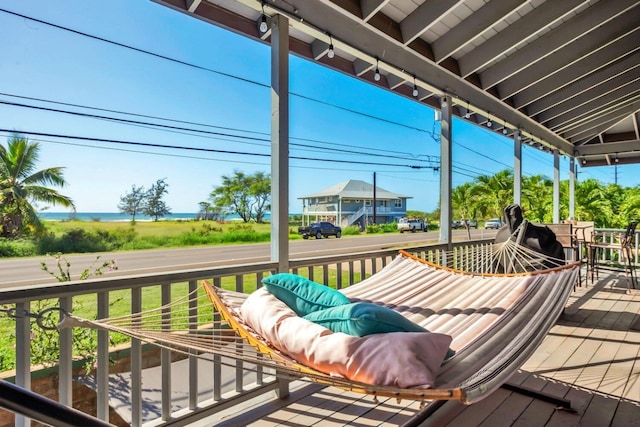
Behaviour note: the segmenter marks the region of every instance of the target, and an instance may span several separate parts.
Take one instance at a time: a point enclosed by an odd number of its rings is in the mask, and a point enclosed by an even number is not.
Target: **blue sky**
[[[0,3],[0,32],[4,41],[0,75],[0,129],[65,136],[25,136],[41,143],[39,168],[63,166],[68,185],[59,191],[73,199],[79,212],[116,212],[120,198],[134,185],[147,187],[163,177],[169,185],[165,200],[173,212],[195,212],[223,177],[239,170],[247,173],[270,172],[269,159],[270,104],[269,47],[146,0],[5,0]],[[291,57],[290,182],[290,212],[300,212],[303,206],[298,198],[352,178],[372,182],[375,171],[378,186],[411,197],[409,209],[432,211],[438,204],[439,174],[430,168],[414,169],[407,166],[435,166],[439,160],[438,126],[431,108],[298,58]],[[512,166],[513,152],[511,140],[456,119],[453,138],[454,187],[483,174],[492,174]],[[523,153],[523,174],[553,176],[553,156],[524,146]],[[594,178],[606,184],[615,181],[614,167],[580,169],[578,179]],[[625,186],[638,186],[638,166],[618,166],[618,182]],[[73,114],[45,111],[44,108],[144,122],[134,124]],[[79,32],[160,55],[155,56],[79,34]],[[568,178],[568,158],[561,157],[561,179]],[[180,130],[149,126],[146,122],[184,128]],[[15,15],[18,14],[70,29],[74,32]],[[121,143],[96,142],[85,138],[110,139]],[[190,149],[157,148],[148,145],[168,145]],[[1,132],[0,140],[4,144],[9,133]],[[25,104],[36,109],[7,104]],[[323,162],[305,159],[334,159]]]

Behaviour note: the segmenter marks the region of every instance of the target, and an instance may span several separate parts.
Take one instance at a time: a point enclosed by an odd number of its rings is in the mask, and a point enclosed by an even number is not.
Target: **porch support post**
[[[271,261],[278,263],[278,272],[288,272],[289,251],[288,242],[288,233],[289,163],[288,159],[289,143],[289,38],[288,19],[281,15],[274,15],[271,20],[271,163]]]
[[[289,268],[288,226],[289,170],[288,154],[289,150],[289,36],[288,19],[282,15],[276,14],[271,19],[271,162],[271,178],[272,182],[271,193],[271,260],[278,263],[278,272],[288,272]],[[289,395],[289,381],[280,377],[277,392],[277,396],[282,399]]]
[[[570,157],[569,184],[569,216],[571,219],[575,219],[575,196],[576,174],[576,163],[574,157]]]
[[[560,223],[559,200],[560,174],[559,167],[559,154],[558,150],[553,150],[554,160],[554,169],[553,192],[553,223]]]
[[[452,214],[451,193],[452,189],[452,132],[451,109],[451,97],[447,95],[441,99],[441,128],[440,145],[441,149],[440,160],[440,204],[441,208],[440,219],[440,243],[446,244],[449,251],[452,243],[451,221],[453,217]]]
[[[514,170],[513,174],[514,182],[514,189],[513,187],[514,195],[514,203],[521,206],[522,198],[522,144],[520,132],[518,128],[514,133],[513,137],[514,149]]]

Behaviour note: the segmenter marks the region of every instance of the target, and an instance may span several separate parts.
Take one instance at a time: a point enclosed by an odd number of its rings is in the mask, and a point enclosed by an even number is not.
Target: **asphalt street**
[[[102,261],[115,259],[118,270],[104,272],[108,277],[113,277],[201,268],[266,261],[270,261],[270,242],[269,243],[247,244],[148,250],[120,252],[65,255],[70,264],[71,277],[76,280],[79,274],[86,268],[99,265]],[[289,249],[290,259],[294,259],[407,247],[437,243],[439,236],[438,231],[409,233],[394,233],[366,236],[344,236],[340,238],[297,240],[290,241]],[[0,259],[0,288],[27,287],[31,285],[49,283],[56,280],[41,269],[41,262],[46,262],[50,270],[56,270],[55,261],[52,257],[41,256],[36,257]],[[495,230],[471,229],[471,239],[487,238],[495,236]],[[453,241],[469,239],[466,230],[453,230]],[[98,255],[100,259],[96,262]]]

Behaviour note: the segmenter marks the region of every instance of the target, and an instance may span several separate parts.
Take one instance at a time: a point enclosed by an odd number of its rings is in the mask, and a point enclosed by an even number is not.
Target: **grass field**
[[[56,235],[60,235],[71,230],[80,228],[85,230],[94,232],[101,231],[107,231],[114,232],[133,229],[139,237],[165,236],[170,237],[175,237],[187,233],[202,231],[218,231],[221,233],[228,232],[240,226],[249,226],[255,231],[260,233],[265,232],[270,232],[271,225],[267,223],[260,224],[256,223],[245,224],[237,222],[230,222],[220,223],[213,221],[202,221],[166,220],[154,222],[150,221],[139,221],[132,225],[128,222],[74,221],[44,221],[48,230]],[[295,232],[297,235],[297,227],[295,227]]]

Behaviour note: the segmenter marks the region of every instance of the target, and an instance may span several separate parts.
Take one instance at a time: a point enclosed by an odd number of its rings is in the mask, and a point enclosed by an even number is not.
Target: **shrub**
[[[360,227],[356,225],[350,225],[352,226],[345,227],[342,231],[342,235],[359,235],[360,233]]]
[[[37,245],[33,241],[29,240],[18,239],[14,240],[0,238],[0,257],[6,258],[11,257],[23,257],[34,256],[38,254]]]
[[[137,234],[134,228],[124,229],[120,228],[110,231],[100,229],[94,232],[89,231],[81,228],[73,228],[58,237],[52,234],[48,234],[41,237],[37,242],[38,254],[59,253],[85,253],[111,251],[122,249],[125,245],[135,240]]]
[[[391,223],[380,224],[372,225],[368,225],[366,228],[366,232],[369,234],[391,233],[397,231],[397,225],[396,221]]]
[[[383,229],[382,226],[378,225],[368,225],[366,228],[367,235],[368,234],[378,234],[383,233]]]

